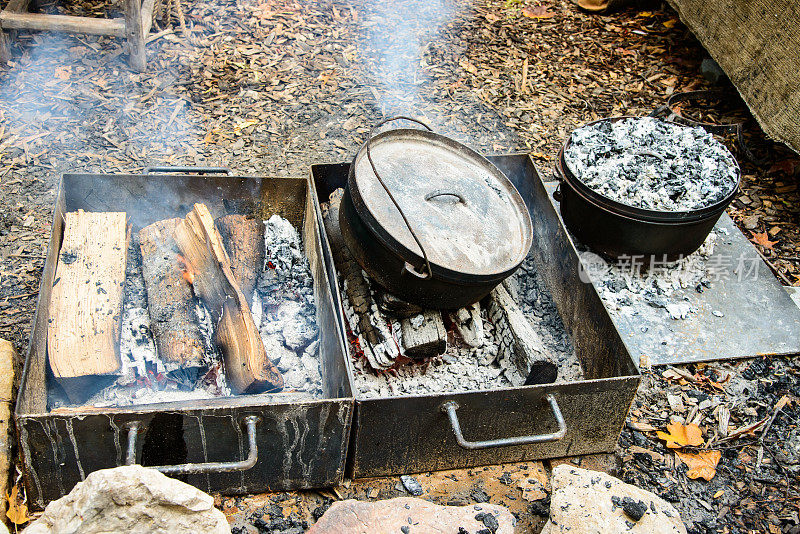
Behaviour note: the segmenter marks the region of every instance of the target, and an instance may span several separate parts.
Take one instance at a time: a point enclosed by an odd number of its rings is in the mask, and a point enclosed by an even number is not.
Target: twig
[[[777,268],[757,247],[753,247],[762,259],[770,268],[770,269],[786,283],[786,285],[792,286],[793,284],[784,274],[780,272]]]
[[[148,44],[161,38],[167,35],[169,35],[174,34],[174,30],[172,28],[168,28],[150,36],[146,39],[146,44]]]

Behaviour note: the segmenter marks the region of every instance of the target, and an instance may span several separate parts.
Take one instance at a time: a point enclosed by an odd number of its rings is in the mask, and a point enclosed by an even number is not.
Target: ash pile
[[[53,373],[61,388],[48,388],[50,410],[78,404],[100,407],[113,407],[216,398],[242,394],[263,394],[264,402],[273,402],[285,397],[316,398],[322,396],[316,305],[310,268],[299,233],[286,219],[276,215],[265,221],[240,215],[227,215],[213,220],[204,205],[199,205],[185,218],[159,221],[130,234],[126,253],[118,352],[118,369],[87,383],[84,379],[78,388],[72,385],[74,378]]]
[[[582,379],[582,371],[573,346],[549,293],[538,275],[532,258],[528,257],[517,272],[498,286],[485,298],[471,306],[453,311],[427,309],[398,299],[373,282],[356,261],[343,241],[339,227],[339,208],[344,191],[339,188],[321,205],[326,231],[330,241],[343,298],[344,316],[353,359],[355,388],[359,398],[370,398],[481,390]]]
[[[729,151],[709,133],[698,127],[690,128],[651,118],[631,118],[617,121],[601,121],[586,125],[573,131],[563,156],[569,168],[583,183],[602,196],[629,206],[656,211],[675,212],[701,209],[718,203],[731,193],[738,184],[737,165]]]

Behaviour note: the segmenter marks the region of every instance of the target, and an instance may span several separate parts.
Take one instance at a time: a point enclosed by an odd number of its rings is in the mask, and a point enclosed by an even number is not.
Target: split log
[[[54,377],[62,386],[71,402],[81,402],[98,389],[111,382],[121,373],[121,363],[118,344],[122,311],[127,249],[127,225],[125,212],[87,212],[80,210],[65,214],[64,234],[55,274],[51,296],[48,324],[48,361]]]
[[[444,353],[447,347],[447,332],[441,314],[438,310],[425,310],[423,313],[400,321],[402,337],[402,343],[405,355],[411,358],[418,359],[435,356]]]
[[[489,302],[489,316],[496,328],[496,336],[500,347],[498,353],[501,366],[506,368],[508,377],[514,385],[527,385],[551,383],[557,379],[557,366],[555,357],[547,351],[542,341],[503,285],[501,284],[490,293]]]
[[[482,347],[485,342],[484,336],[483,321],[480,312],[480,303],[477,302],[467,307],[462,308],[450,314],[451,319],[456,329],[465,343],[471,347],[476,348]]]
[[[252,304],[252,297],[259,275],[263,268],[265,254],[264,223],[260,220],[240,215],[233,214],[221,217],[216,220],[216,224],[231,261],[231,268],[235,280],[247,300],[248,304]]]
[[[344,242],[339,225],[339,213],[341,201],[344,191],[340,187],[330,195],[328,210],[323,213],[323,220],[330,243],[334,261],[344,280],[344,289],[357,317],[357,326],[369,345],[362,348],[370,365],[377,370],[387,369],[393,365],[399,353],[394,340],[386,325],[385,319],[381,317],[377,306],[372,297],[368,283],[363,274],[361,268]]]
[[[207,364],[208,357],[195,310],[195,302],[191,287],[184,274],[185,264],[181,260],[180,251],[175,240],[175,230],[182,219],[174,218],[156,222],[142,229],[139,233],[140,248],[142,255],[142,268],[147,294],[148,310],[159,356],[169,374],[181,369],[195,376],[197,369]]]
[[[235,393],[255,393],[283,389],[283,376],[268,357],[246,300],[235,280],[231,268],[230,259],[222,243],[221,237],[205,204],[195,204],[194,209],[178,225],[175,232],[176,242],[193,274],[192,283],[196,293],[205,303],[215,324],[215,342],[222,352],[225,362],[225,370],[229,385]]]
[[[14,362],[16,354],[12,343],[4,339],[0,339],[0,495],[4,496],[8,494],[8,486],[10,462],[11,443],[12,435],[8,432],[12,427],[11,420],[11,405],[13,401],[12,393],[14,380]],[[0,517],[6,517],[7,499],[0,499]]]

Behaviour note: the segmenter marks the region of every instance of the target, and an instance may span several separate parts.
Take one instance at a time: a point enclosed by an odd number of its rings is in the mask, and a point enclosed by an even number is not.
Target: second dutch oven
[[[526,206],[514,186],[494,165],[471,149],[444,136],[434,133],[418,120],[399,117],[379,123],[376,128],[391,120],[404,119],[422,124],[427,130],[401,128],[390,130],[369,138],[356,155],[350,167],[347,186],[340,211],[340,227],[346,244],[366,273],[387,291],[404,300],[427,308],[455,309],[477,302],[517,269],[525,258],[532,243],[532,225]]]

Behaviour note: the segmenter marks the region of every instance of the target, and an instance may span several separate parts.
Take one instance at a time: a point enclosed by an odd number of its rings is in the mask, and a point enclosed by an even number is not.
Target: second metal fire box
[[[541,385],[510,387],[501,383],[476,391],[453,391],[444,386],[441,390],[422,394],[388,394],[366,395],[355,385],[355,409],[348,461],[348,473],[355,477],[379,476],[613,451],[640,379],[637,369],[594,287],[579,279],[579,257],[574,243],[563,227],[532,161],[527,155],[506,155],[489,158],[511,181],[522,196],[533,223],[534,239],[530,254],[570,336],[583,374],[583,379]],[[346,185],[349,163],[311,166],[316,206],[322,213],[319,203],[327,202],[333,192]],[[323,251],[330,276],[337,308],[341,308],[343,298],[329,241],[323,229]],[[356,348],[351,342],[347,369],[355,379],[354,355]],[[339,327],[347,328],[344,320]]]

